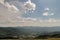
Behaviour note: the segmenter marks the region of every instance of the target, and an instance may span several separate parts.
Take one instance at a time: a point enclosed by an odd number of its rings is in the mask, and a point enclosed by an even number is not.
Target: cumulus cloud
[[[49,14],[50,13],[47,12],[43,13],[43,16],[49,16]]]
[[[28,0],[28,1],[24,3],[24,8],[25,6],[26,11],[34,11],[36,8],[36,4],[32,2],[30,1],[32,0]]]
[[[41,15],[46,16],[53,16],[55,14],[53,13],[45,12]]]
[[[49,11],[50,9],[51,8],[46,8],[43,10],[45,10]]]
[[[54,14],[55,13],[51,13],[50,16],[53,16]]]

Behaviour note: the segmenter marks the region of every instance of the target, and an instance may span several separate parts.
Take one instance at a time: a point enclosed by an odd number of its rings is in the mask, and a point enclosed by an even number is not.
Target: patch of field
[[[60,38],[48,38],[48,40],[60,40]]]
[[[47,39],[0,39],[1,40],[60,40],[60,38],[49,38]]]
[[[47,39],[0,39],[1,40],[49,40]]]
[[[47,39],[0,39],[1,40],[49,40]]]

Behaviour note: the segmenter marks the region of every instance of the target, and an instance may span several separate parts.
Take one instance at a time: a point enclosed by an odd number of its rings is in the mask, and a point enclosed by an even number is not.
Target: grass
[[[1,40],[60,40],[60,38],[49,38],[47,39],[0,39]]]
[[[60,40],[60,38],[48,38],[48,40]]]

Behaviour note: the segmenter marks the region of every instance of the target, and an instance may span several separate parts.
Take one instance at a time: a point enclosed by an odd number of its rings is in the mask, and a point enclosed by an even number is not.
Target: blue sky
[[[60,19],[60,0],[32,0],[32,2],[36,4],[36,10],[32,13],[26,13],[28,14],[22,13],[22,17],[26,17],[39,18],[44,18],[42,19],[49,18],[53,18]],[[43,16],[44,11],[45,12],[48,12],[50,15],[50,13],[54,13],[54,15],[52,16]],[[18,0],[23,3],[29,0]],[[49,8],[49,11],[44,10],[45,8]],[[10,2],[11,0],[4,0]],[[18,8],[20,9],[21,8],[20,5]],[[16,5],[18,6],[19,5],[15,4]],[[12,0],[13,1],[15,0]],[[21,10],[22,10],[23,9],[21,9]]]
[[[37,18],[47,19],[51,18],[60,19],[60,0],[31,0],[32,2],[32,3],[36,4],[36,8],[34,12],[30,13],[29,12],[25,13],[24,12],[25,10],[23,4],[27,1],[29,0],[5,0],[5,2],[7,2],[16,6],[19,10],[21,12],[20,16],[23,17],[28,18],[26,17]]]
[[[40,18],[55,18],[60,19],[60,7],[59,3],[60,5],[60,0],[32,0],[32,2],[36,4],[36,9],[33,13],[23,14],[23,17],[27,17]],[[55,14],[52,16],[43,16],[42,14],[47,11],[43,9],[47,8],[51,9],[50,10],[46,12],[53,13]],[[19,1],[23,2],[21,1],[26,2],[27,0],[26,1],[22,0]]]
[[[49,25],[56,26],[56,25],[60,26],[60,0],[31,0],[33,4],[34,3],[36,6],[35,10],[32,11],[34,12],[28,12],[28,10],[26,10],[26,8],[24,4],[27,4],[25,3],[29,0],[2,0],[4,1],[0,0],[0,12],[1,18],[0,16],[1,21],[0,19],[0,24],[3,23],[5,23],[7,25],[8,22],[8,25],[13,25],[17,24],[15,25],[20,25],[20,24],[24,26],[25,25],[27,25],[28,23],[28,26],[32,26],[30,25],[37,26],[44,26],[42,25],[47,26],[45,25],[51,26]],[[44,21],[44,19],[45,19],[45,20]],[[10,22],[10,23],[9,24],[9,22]],[[13,23],[14,23],[15,24],[13,24]],[[24,25],[23,25],[23,24],[24,24]]]

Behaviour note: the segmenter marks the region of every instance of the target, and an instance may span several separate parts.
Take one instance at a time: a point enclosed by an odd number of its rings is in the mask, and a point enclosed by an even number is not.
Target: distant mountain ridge
[[[22,30],[26,31],[25,30],[29,31],[27,30],[36,31],[46,31],[50,32],[51,30],[51,32],[56,31],[60,31],[60,27],[35,27],[29,26],[31,27],[25,26],[23,27],[19,26],[21,27],[17,26],[19,27],[0,27],[0,31],[2,29],[6,30],[5,29],[7,30],[10,29],[14,30],[12,29],[20,30],[18,31]]]
[[[58,32],[58,35],[60,31],[60,27],[0,27],[0,37],[1,37],[5,36],[3,37],[9,36],[7,37],[12,36],[19,36],[20,37],[24,35],[26,37],[30,35],[30,37],[34,36],[45,35],[51,33],[55,34],[57,32]],[[54,33],[52,32],[56,32]]]

